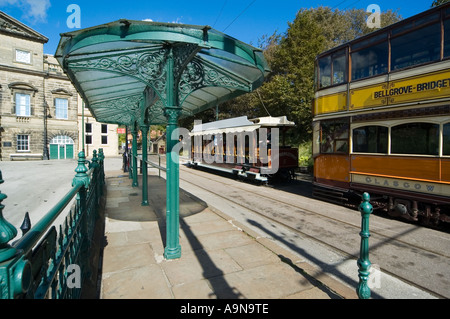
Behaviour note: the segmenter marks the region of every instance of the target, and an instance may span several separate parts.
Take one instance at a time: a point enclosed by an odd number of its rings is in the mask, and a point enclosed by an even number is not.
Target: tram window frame
[[[396,30],[404,27],[405,26],[393,29],[390,41],[390,65],[391,71],[396,71],[420,65],[439,61],[441,57],[441,32],[442,34],[441,22],[438,20],[420,26],[407,32],[399,33],[394,36]],[[435,48],[427,55],[421,56],[419,55],[430,51],[430,47]],[[433,33],[427,31],[433,28],[436,28]],[[428,41],[422,41],[422,39],[426,39]],[[422,32],[422,36],[418,35]],[[433,40],[433,36],[437,37]],[[431,44],[430,41],[434,41]],[[412,25],[413,23],[407,24]]]
[[[387,74],[389,70],[389,44],[387,32],[380,37],[374,37],[378,42],[370,41],[361,41],[363,42],[352,46],[352,50],[350,54],[351,66],[351,80],[354,81],[372,77],[380,75]],[[373,60],[372,55],[375,53],[376,61],[370,64]],[[357,67],[355,63],[362,65]],[[358,76],[355,75],[359,72]],[[383,48],[380,46],[386,46]],[[380,54],[377,53],[378,50]],[[378,39],[381,38],[381,41]],[[365,57],[369,56],[369,58]]]
[[[333,52],[318,58],[317,65],[317,71],[316,75],[317,79],[317,87],[321,89],[343,84],[348,82],[348,51],[346,46],[345,48],[337,50]],[[338,70],[334,69],[339,66]],[[337,62],[341,60],[343,62]]]
[[[450,17],[443,20],[443,33],[444,31],[443,38],[443,57],[445,58],[449,58],[450,56]]]
[[[391,154],[408,155],[418,155],[439,156],[439,141],[440,129],[439,124],[427,122],[408,122],[392,126],[390,131]],[[427,141],[434,137],[428,132],[434,127],[435,131],[434,141]],[[424,137],[426,141],[422,141]],[[428,130],[425,126],[428,126]],[[430,144],[433,142],[433,146]],[[431,151],[433,149],[436,151]],[[417,150],[421,149],[421,151]]]
[[[450,156],[450,122],[446,123],[445,122],[442,126],[442,140],[443,138],[442,147],[443,147],[442,151],[442,155],[445,156]]]
[[[363,153],[384,154],[388,154],[389,144],[389,129],[387,126],[379,125],[367,125],[363,126],[360,126],[352,129],[352,153]],[[355,133],[359,130],[361,130],[364,129],[365,139],[363,142]],[[363,139],[364,136],[360,135]]]
[[[320,154],[349,154],[349,141],[350,123],[348,118],[341,119],[325,120],[320,122]],[[329,128],[324,131],[324,127]],[[342,130],[340,133],[340,129]]]

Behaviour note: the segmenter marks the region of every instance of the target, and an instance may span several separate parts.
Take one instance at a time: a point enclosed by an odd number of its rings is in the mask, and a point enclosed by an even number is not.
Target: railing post
[[[8,197],[0,191],[0,299],[12,299],[22,294],[27,292],[31,284],[31,266],[29,262],[23,258],[23,254],[12,246],[8,243],[17,236],[17,231],[14,226],[4,219],[3,214],[4,205],[1,202]],[[0,184],[4,183],[1,171],[0,172]]]
[[[369,277],[371,264],[369,260],[369,239],[370,235],[369,230],[369,217],[373,210],[373,208],[370,202],[370,196],[366,191],[363,195],[363,201],[360,205],[359,208],[362,218],[361,230],[360,234],[361,240],[360,253],[360,257],[357,262],[358,267],[359,279],[357,290],[358,297],[361,299],[369,299],[371,294],[370,289],[368,285],[368,281]]]
[[[105,180],[104,165],[104,161],[105,157],[103,152],[103,148],[99,148],[99,152],[98,156],[99,160],[100,172],[101,178],[100,176],[101,186],[101,191],[100,196],[104,195],[103,194],[103,187],[105,184]]]

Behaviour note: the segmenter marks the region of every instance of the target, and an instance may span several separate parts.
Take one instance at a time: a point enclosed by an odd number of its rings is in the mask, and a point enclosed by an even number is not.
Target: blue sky
[[[60,38],[60,33],[76,30],[67,27],[67,19],[72,12],[66,12],[69,4],[76,4],[80,7],[81,15],[81,29],[117,20],[123,18],[134,20],[150,19],[156,22],[172,22],[199,25],[209,25],[216,29],[247,43],[256,45],[262,35],[270,35],[277,31],[281,34],[287,30],[287,23],[293,21],[299,9],[317,7],[322,5],[340,9],[352,8],[365,9],[371,4],[378,4],[382,11],[397,10],[402,17],[406,18],[431,8],[432,0],[277,0],[216,0],[212,1],[204,0],[152,0],[142,1],[130,0],[126,1],[106,0],[0,0],[0,10],[10,15],[49,38],[49,42],[44,45],[44,52],[48,54],[54,54]]]

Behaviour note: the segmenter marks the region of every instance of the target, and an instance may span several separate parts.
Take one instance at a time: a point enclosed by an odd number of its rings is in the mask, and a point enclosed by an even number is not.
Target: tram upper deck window
[[[345,53],[346,53],[345,48],[344,50],[340,50],[330,55],[320,58],[318,62],[319,72],[319,88],[322,88],[347,82],[347,61]]]
[[[382,153],[386,154],[388,151],[388,127],[378,126],[373,125],[371,126],[366,126],[353,129],[353,152],[372,153]]]
[[[321,88],[326,87],[331,85],[331,56],[326,56],[328,57],[321,58],[318,63],[319,65],[319,88]]]
[[[448,19],[444,20],[444,57],[450,57],[450,18],[446,18]]]
[[[337,120],[321,121],[321,140],[320,142],[321,146],[321,153],[341,153],[348,154],[348,148],[349,126],[348,119],[335,119]]]
[[[391,70],[396,70],[423,63],[435,61],[440,59],[441,37],[441,26],[439,21],[426,26],[401,34],[400,33],[409,28],[414,27],[420,23],[416,21],[415,23],[411,23],[404,26],[399,27],[392,30],[391,49]],[[419,21],[427,22],[431,19],[428,16],[427,19],[424,18]]]
[[[352,80],[356,80],[389,72],[388,71],[388,64],[389,50],[387,38],[387,34],[383,33],[367,40],[356,43],[352,47],[351,61],[352,71]]]
[[[439,125],[431,123],[408,123],[395,126],[391,128],[391,153],[396,154],[407,154],[430,155],[439,155]]]
[[[450,123],[448,123],[443,125],[443,155],[450,155]]]

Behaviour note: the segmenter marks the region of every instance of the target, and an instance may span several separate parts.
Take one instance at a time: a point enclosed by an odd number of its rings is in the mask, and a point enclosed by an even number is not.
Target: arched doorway
[[[74,157],[74,142],[72,138],[68,136],[64,135],[56,135],[50,142],[50,159],[73,159]]]

